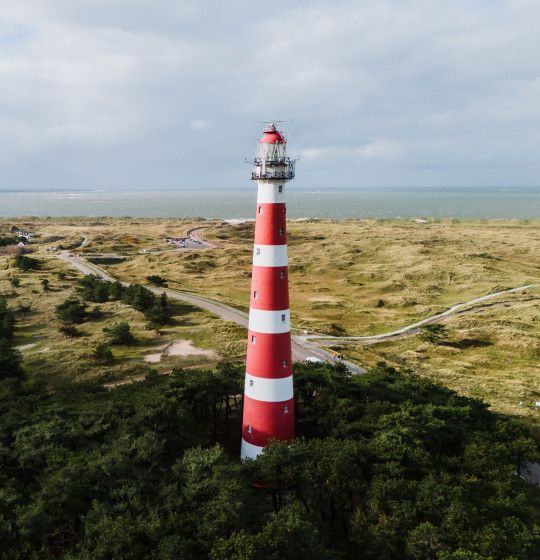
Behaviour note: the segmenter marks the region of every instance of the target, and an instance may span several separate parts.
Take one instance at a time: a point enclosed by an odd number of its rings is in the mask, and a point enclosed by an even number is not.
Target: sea
[[[540,187],[453,187],[315,188],[297,187],[292,184],[287,185],[287,215],[292,218],[399,218],[422,217],[436,218],[521,219],[540,218]],[[256,201],[256,185],[249,188],[203,190],[199,189],[114,191],[110,190],[0,190],[0,217],[28,216],[45,217],[73,216],[146,217],[193,217],[242,220],[252,218]]]

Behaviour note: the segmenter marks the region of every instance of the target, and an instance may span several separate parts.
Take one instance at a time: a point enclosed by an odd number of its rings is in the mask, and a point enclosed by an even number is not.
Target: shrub
[[[27,256],[19,252],[15,257],[15,266],[21,270],[25,272],[30,270],[34,270],[39,269],[39,260]]]
[[[114,362],[114,357],[111,350],[110,346],[106,343],[99,343],[95,348],[92,354],[93,359],[98,363],[102,365],[108,365]]]
[[[99,303],[103,303],[109,299],[111,282],[104,281],[96,275],[89,275],[82,278],[79,282],[78,289],[82,296],[85,300]]]
[[[15,288],[20,286],[20,279],[17,277],[10,277],[9,280],[10,285]]]
[[[172,312],[169,306],[168,299],[166,293],[162,293],[159,302],[153,306],[144,313],[147,320],[151,328],[162,325],[169,324],[171,321],[172,316]]]
[[[65,325],[58,328],[61,333],[69,338],[74,338],[82,336],[82,334],[77,328],[72,325]]]
[[[122,300],[135,308],[135,309],[144,313],[156,305],[156,296],[148,289],[138,284],[133,284],[124,289]]]
[[[115,345],[131,345],[135,343],[135,338],[131,331],[128,323],[124,321],[125,322],[117,322],[110,326],[103,329],[107,336],[109,343]]]
[[[16,244],[18,242],[18,238],[14,236],[8,237],[10,236],[0,236],[0,247],[5,246]]]
[[[433,323],[435,324],[430,324],[423,327],[420,336],[421,340],[435,344],[439,344],[447,339],[447,331],[445,326],[439,323]]]
[[[11,339],[13,335],[15,323],[15,317],[12,311],[8,309],[6,300],[4,297],[0,297],[0,338]]]
[[[161,287],[167,286],[167,279],[161,276],[157,275],[150,275],[146,277],[147,280],[156,286]]]
[[[56,316],[63,322],[69,324],[78,324],[84,322],[87,316],[86,309],[87,305],[82,303],[77,298],[68,298],[63,303],[56,306]]]
[[[24,375],[21,367],[22,357],[19,351],[13,348],[7,338],[0,338],[0,379],[13,378],[20,378]]]

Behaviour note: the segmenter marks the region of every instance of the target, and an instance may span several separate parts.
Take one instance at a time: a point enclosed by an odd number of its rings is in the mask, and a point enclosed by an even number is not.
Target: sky
[[[20,0],[3,3],[0,13],[0,190],[43,188],[147,189],[238,188],[249,186],[250,169],[244,158],[253,157],[264,120],[283,120],[290,155],[299,157],[296,183],[300,186],[326,187],[441,186],[540,186],[540,2],[536,0],[350,0],[281,2],[197,0]]]

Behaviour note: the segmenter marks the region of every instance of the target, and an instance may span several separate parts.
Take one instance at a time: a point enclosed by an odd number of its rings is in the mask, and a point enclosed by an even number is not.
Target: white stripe
[[[276,334],[277,333],[285,333],[290,331],[290,313],[288,309],[275,311],[271,310],[261,310],[253,308],[250,308],[249,315],[249,330],[260,333]]]
[[[258,186],[257,203],[285,203],[285,186],[281,184],[282,190],[281,194],[279,191],[279,185],[272,183],[259,181]]]
[[[287,249],[287,245],[255,245],[253,255],[253,266],[278,267],[283,267],[288,265]]]
[[[244,395],[255,400],[267,402],[280,402],[287,401],[293,398],[293,376],[291,375],[285,378],[264,378],[250,375],[249,373],[246,373]]]
[[[264,448],[251,444],[247,442],[242,438],[241,445],[241,460],[250,459],[255,459],[262,452]]]

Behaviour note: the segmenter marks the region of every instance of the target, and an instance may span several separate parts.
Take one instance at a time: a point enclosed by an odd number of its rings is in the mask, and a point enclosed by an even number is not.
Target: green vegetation
[[[22,367],[21,369],[22,356],[20,352],[12,347],[11,342],[5,338],[0,338],[0,379],[13,378],[17,378],[22,376]]]
[[[194,224],[182,220],[45,219],[23,225],[39,233],[33,247],[40,268],[17,279],[8,247],[0,262],[0,560],[28,560],[257,559],[533,560],[539,556],[539,492],[519,477],[527,462],[538,459],[538,450],[525,425],[489,411],[486,404],[467,395],[491,402],[496,410],[534,422],[540,344],[537,289],[507,296],[426,328],[419,335],[368,346],[335,346],[342,354],[372,368],[367,375],[350,378],[343,369],[315,364],[294,365],[298,439],[290,446],[274,442],[256,462],[238,463],[243,368],[230,363],[215,367],[220,356],[243,362],[246,330],[141,286],[147,282],[176,289],[189,289],[241,307],[246,305],[253,224],[229,225],[209,221],[205,234],[220,246],[215,250],[196,252],[137,253],[160,247],[160,240]],[[399,327],[481,293],[538,281],[538,222],[463,222],[420,225],[396,221],[290,222],[291,288],[294,324],[302,329],[339,334],[370,334]],[[55,238],[74,248],[87,236],[84,251],[123,252],[130,258],[109,267],[110,274],[134,285],[84,278],[44,249]],[[168,355],[164,349],[179,339],[219,353],[214,357]],[[152,367],[142,362],[150,355],[159,357]],[[459,393],[431,383],[436,378]],[[376,365],[383,360],[401,370]]]
[[[87,305],[83,303],[78,299],[74,298],[68,298],[61,304],[56,307],[56,315],[63,323],[70,324],[79,324],[84,322],[87,317]]]
[[[161,276],[157,275],[148,275],[150,276],[146,276],[146,280],[156,286],[161,287],[166,287],[167,285],[167,280]]]
[[[0,296],[0,379],[11,378],[20,378],[23,372],[21,367],[22,357],[19,351],[12,347],[12,341],[15,325],[15,314],[8,308],[6,299]]]
[[[438,323],[430,324],[423,327],[420,336],[419,336],[421,340],[435,344],[439,344],[443,342],[447,339],[447,331],[446,327],[442,324]]]
[[[166,294],[162,293],[158,299],[152,291],[139,284],[132,284],[128,286],[124,286],[119,282],[110,282],[93,275],[89,275],[82,278],[79,282],[79,290],[81,294],[87,301],[100,302],[105,302],[109,300],[121,300],[135,309],[143,313],[151,327],[169,324],[171,320],[172,314]]]
[[[169,377],[148,373],[144,381],[107,391],[98,385],[65,385],[52,392],[44,383],[0,380],[0,438],[2,453],[0,472],[0,559],[14,560],[62,558],[66,560],[199,559],[280,559],[448,560],[452,559],[533,560],[540,553],[540,533],[534,522],[534,490],[518,476],[525,463],[538,451],[522,425],[489,412],[483,404],[421,379],[380,367],[363,376],[349,377],[343,369],[313,363],[295,366],[296,400],[299,438],[291,445],[272,443],[258,460],[238,463],[239,419],[243,370],[227,363],[216,370],[177,370]]]
[[[88,350],[100,342],[104,325],[112,320],[128,320],[140,344],[115,352],[116,361],[103,375],[122,378],[148,354],[179,336],[190,339],[199,347],[216,350],[221,357],[241,360],[245,351],[245,330],[188,306],[170,303],[171,323],[153,326],[147,318],[129,310],[120,297],[112,296],[101,302],[103,317],[86,320],[81,338],[58,337],[54,308],[66,298],[77,296],[88,302],[101,298],[72,293],[78,275],[46,249],[57,240],[74,247],[86,236],[83,252],[118,253],[128,258],[108,268],[109,273],[123,281],[147,284],[149,275],[166,279],[169,288],[193,291],[247,310],[253,230],[253,223],[234,225],[197,219],[79,218],[19,219],[18,227],[37,232],[31,246],[42,267],[39,271],[21,276],[21,290],[10,290],[9,278],[14,276],[13,260],[0,251],[0,294],[9,294],[13,308],[33,307],[20,321],[15,344],[34,347],[22,350],[26,361],[48,378],[88,379],[100,375],[94,363],[87,360]],[[287,225],[290,250],[291,311],[294,329],[349,335],[371,335],[398,328],[447,309],[452,304],[504,288],[539,282],[540,221],[536,220],[441,220],[420,224],[407,220],[290,220]],[[495,410],[522,418],[539,431],[540,419],[533,403],[540,398],[538,390],[540,339],[540,289],[500,297],[442,322],[447,330],[448,340],[436,345],[414,336],[369,346],[346,345],[339,352],[363,365],[373,365],[382,360],[441,382],[465,395],[479,397],[491,404]],[[180,237],[202,222],[205,226],[204,235],[218,247],[203,251],[173,251],[162,242],[165,237]],[[164,372],[177,365],[200,365],[211,360],[168,357],[155,367]],[[44,294],[38,281],[47,276],[53,288]]]
[[[15,315],[8,307],[6,298],[0,296],[0,339],[10,339],[13,337],[15,324]]]
[[[98,344],[92,353],[92,357],[97,364],[104,365],[111,365],[114,361],[114,357],[110,347],[107,343],[103,342]]]
[[[71,325],[63,325],[59,327],[59,331],[64,335],[69,338],[76,338],[82,335],[82,334],[75,326]]]
[[[17,236],[0,236],[0,247],[12,245],[17,244],[19,240]]]
[[[20,252],[18,252],[15,256],[14,262],[15,266],[24,272],[31,270],[36,270],[40,268],[40,263],[37,259],[27,256]]]
[[[135,338],[132,332],[128,323],[124,321],[120,322],[117,322],[103,329],[107,336],[108,342],[113,345],[131,345],[135,343]]]

